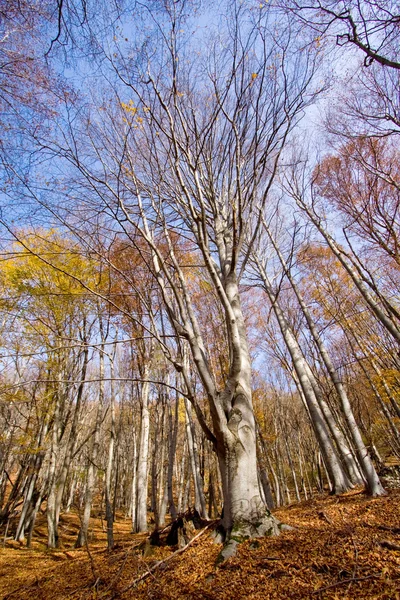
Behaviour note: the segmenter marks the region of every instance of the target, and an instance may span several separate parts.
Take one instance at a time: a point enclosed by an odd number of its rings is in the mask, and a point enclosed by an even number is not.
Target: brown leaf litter
[[[7,540],[0,549],[0,599],[5,600],[80,600],[145,599],[238,600],[242,598],[258,600],[287,599],[337,599],[400,600],[400,523],[399,512],[400,490],[391,490],[387,497],[372,499],[359,492],[348,493],[339,497],[320,497],[274,511],[277,518],[295,528],[276,537],[246,542],[239,546],[237,555],[219,566],[214,566],[221,546],[214,543],[207,529],[182,552],[171,555],[177,548],[157,547],[145,559],[139,549],[146,536],[130,534],[130,521],[119,516],[115,524],[116,548],[107,553],[105,528],[100,519],[92,519],[91,539],[86,549],[75,550],[73,546],[79,521],[75,514],[64,515],[61,522],[64,547],[51,552],[45,548],[46,531],[43,520],[38,526],[32,549]]]

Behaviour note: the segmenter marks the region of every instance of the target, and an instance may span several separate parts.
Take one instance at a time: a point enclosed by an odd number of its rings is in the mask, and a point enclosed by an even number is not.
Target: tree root
[[[235,555],[237,551],[237,546],[245,541],[260,538],[272,536],[278,536],[283,531],[292,529],[293,527],[280,523],[268,510],[263,518],[262,516],[259,521],[255,522],[249,521],[237,521],[230,531],[225,532],[220,528],[216,542],[225,542],[223,548],[218,556],[216,564],[220,564],[229,558]]]

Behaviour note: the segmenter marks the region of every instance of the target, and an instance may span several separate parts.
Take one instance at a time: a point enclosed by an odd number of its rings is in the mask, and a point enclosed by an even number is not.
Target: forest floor
[[[63,515],[61,519],[62,548],[52,551],[46,550],[46,529],[44,517],[38,524],[31,550],[11,540],[0,541],[0,600],[71,600],[184,599],[203,600],[276,599],[361,599],[400,600],[400,490],[391,490],[387,497],[371,499],[358,491],[337,497],[319,497],[274,511],[277,518],[293,527],[276,538],[265,538],[255,542],[246,542],[239,546],[237,555],[216,567],[216,558],[222,547],[213,542],[209,530],[203,532],[186,550],[173,556],[174,548],[155,547],[152,555],[144,558],[138,547],[147,536],[130,534],[130,520],[119,517],[115,524],[115,549],[110,553],[105,549],[106,539],[103,521],[93,518],[90,540],[87,548],[77,550],[73,547],[80,521],[76,514]]]

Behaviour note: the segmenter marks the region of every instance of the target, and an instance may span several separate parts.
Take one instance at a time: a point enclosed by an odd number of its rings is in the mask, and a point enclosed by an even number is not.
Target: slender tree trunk
[[[191,406],[188,400],[185,398],[186,429],[187,441],[193,479],[195,496],[195,508],[203,518],[208,518],[204,493],[204,487],[202,478],[200,473],[200,469],[198,451],[194,426],[191,411]]]
[[[384,307],[377,302],[350,257],[335,241],[323,226],[321,220],[306,204],[298,195],[295,195],[295,199],[299,208],[305,212],[326,241],[333,253],[340,262],[350,277],[371,311],[397,342],[400,342],[400,331],[398,323],[393,317],[394,313],[393,308],[386,298],[384,302]],[[371,288],[376,288],[373,284]]]
[[[182,449],[182,456],[180,464],[179,478],[178,493],[178,504],[177,508],[178,514],[182,513],[186,507],[184,503],[184,497],[186,481],[186,474],[187,466],[186,462],[187,458],[187,447],[185,442]]]
[[[360,430],[355,419],[348,396],[338,373],[334,366],[329,353],[318,332],[311,315],[298,287],[293,278],[290,271],[285,262],[282,254],[276,244],[270,231],[267,227],[269,237],[272,242],[287,276],[290,282],[306,320],[310,331],[334,386],[341,403],[342,411],[349,429],[359,463],[366,481],[366,485],[368,493],[373,496],[379,496],[386,493],[382,486],[367,449],[363,441]]]
[[[400,432],[397,428],[395,422],[382,397],[378,389],[374,383],[368,371],[365,367],[362,360],[359,364],[374,393],[382,412],[386,419],[389,427],[392,433],[395,444],[400,452]],[[354,335],[354,334],[349,327],[343,329],[344,334],[354,355],[357,356],[356,349],[354,345],[353,340],[358,344],[364,353],[364,350],[359,342]]]
[[[88,534],[93,498],[97,476],[97,462],[100,445],[100,432],[103,415],[104,399],[104,346],[100,347],[99,362],[99,377],[100,383],[99,398],[96,415],[95,428],[93,435],[90,457],[87,472],[87,477],[83,513],[81,521],[81,525],[75,545],[76,549],[88,543]]]
[[[115,439],[116,434],[115,423],[115,407],[114,384],[114,357],[112,357],[110,365],[111,384],[110,405],[110,432],[107,462],[104,485],[105,501],[105,512],[107,531],[107,542],[108,550],[112,549],[114,545],[113,526],[114,521],[111,500],[111,488],[112,472],[114,461]]]
[[[161,447],[158,474],[156,499],[157,507],[155,523],[155,528],[157,529],[165,524],[165,518],[168,498],[167,497],[168,488],[167,487],[168,483],[167,479],[165,455],[167,449],[166,446],[168,442],[167,421],[167,408],[164,396],[162,402],[161,430],[160,443],[160,449]]]
[[[47,479],[45,479],[42,485],[35,503],[33,509],[30,519],[28,527],[27,546],[29,549],[31,546],[32,538],[35,524],[38,512],[40,508],[45,491],[47,487]]]
[[[296,498],[299,503],[301,501],[301,497],[299,491],[297,480],[296,471],[289,446],[288,441],[286,436],[284,434],[284,440],[286,452],[288,459],[289,464],[295,489]]]
[[[275,506],[275,505],[268,476],[266,469],[262,463],[261,453],[260,451],[259,466],[259,475],[265,502],[268,508],[268,509],[272,510]]]
[[[147,509],[148,487],[148,463],[149,445],[150,423],[148,403],[150,386],[148,381],[151,367],[151,359],[146,362],[143,372],[143,380],[141,390],[141,409],[140,432],[137,463],[136,494],[137,499],[134,532],[140,532],[147,531]]]
[[[79,422],[81,405],[82,401],[88,362],[89,354],[88,346],[85,344],[83,352],[83,358],[80,376],[80,381],[76,397],[69,436],[68,437],[67,446],[60,475],[57,482],[56,509],[56,521],[58,525],[65,487],[71,463],[73,459],[77,442],[77,431]],[[84,338],[84,343],[87,343]]]
[[[57,548],[59,541],[58,527],[56,515],[56,496],[57,492],[56,487],[56,478],[57,460],[59,449],[60,412],[61,393],[61,381],[59,381],[58,388],[54,396],[55,402],[54,416],[52,432],[52,439],[51,444],[49,465],[48,478],[49,489],[47,501],[47,514],[48,536],[48,548]],[[58,378],[61,380],[61,373]]]
[[[131,509],[132,532],[136,531],[135,530],[136,509],[137,501],[136,495],[137,491],[137,485],[136,481],[137,473],[137,452],[136,431],[133,437],[133,448],[132,461],[133,467],[131,487]]]
[[[73,473],[72,477],[72,481],[70,482],[70,486],[67,503],[66,502],[65,511],[66,513],[70,512],[72,506],[74,501],[74,497],[77,485],[77,478],[76,473]]]
[[[333,493],[339,494],[344,492],[353,487],[346,473],[340,463],[331,439],[326,423],[325,418],[318,401],[310,377],[310,370],[305,360],[300,347],[295,337],[284,313],[272,288],[265,270],[259,261],[257,257],[254,258],[265,289],[270,301],[284,340],[292,360],[295,371],[306,401],[309,413],[317,439],[324,456],[324,460],[333,484]],[[349,456],[349,452],[346,447],[342,447],[343,453]],[[338,443],[343,443],[343,440],[338,439]],[[330,426],[334,427],[332,421]]]
[[[298,454],[299,462],[299,468],[301,480],[301,491],[303,492],[305,500],[309,499],[308,498],[307,487],[307,483],[305,479],[305,474],[303,460],[302,452],[299,439],[298,437],[297,439]]]
[[[168,470],[167,476],[168,494],[168,501],[170,514],[172,520],[175,520],[177,516],[177,512],[174,500],[173,489],[174,459],[176,452],[177,439],[179,419],[179,398],[178,393],[176,393],[175,406],[175,411],[174,422],[173,420],[172,407],[169,405],[169,447]]]
[[[25,535],[25,530],[29,516],[29,512],[32,508],[32,501],[39,475],[40,470],[45,456],[43,451],[41,451],[33,458],[32,472],[30,478],[29,484],[27,487],[19,521],[15,535],[15,540],[22,541]],[[48,423],[44,422],[41,427],[37,441],[37,446],[40,447],[43,443],[47,433]]]
[[[263,464],[263,459],[264,457],[271,471],[271,465],[269,459],[267,455],[267,446],[259,425],[256,421],[257,433],[257,450],[258,462],[260,466],[260,475],[265,497],[266,503],[269,509],[275,508],[275,504],[272,493],[269,479],[267,470]],[[273,477],[276,476],[273,471]],[[277,491],[274,497],[277,497]]]

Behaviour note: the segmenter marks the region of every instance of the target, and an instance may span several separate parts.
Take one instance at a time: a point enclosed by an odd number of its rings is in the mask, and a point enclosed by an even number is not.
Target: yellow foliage
[[[184,398],[183,397],[179,397],[178,404],[178,419],[180,424],[185,423],[186,419],[186,411],[185,407]]]
[[[77,310],[84,311],[91,293],[85,287],[99,290],[103,284],[99,273],[98,264],[83,255],[80,248],[70,239],[53,230],[49,231],[27,232],[21,236],[21,241],[16,243],[12,247],[13,258],[2,264],[0,275],[3,285],[8,291],[9,298],[1,300],[4,307],[11,304],[27,317],[33,332],[45,335],[51,330],[64,331],[66,319],[70,321]]]
[[[121,106],[124,110],[132,115],[134,115],[136,114],[138,109],[133,105],[133,101],[131,100],[130,99],[128,104],[121,102]]]

